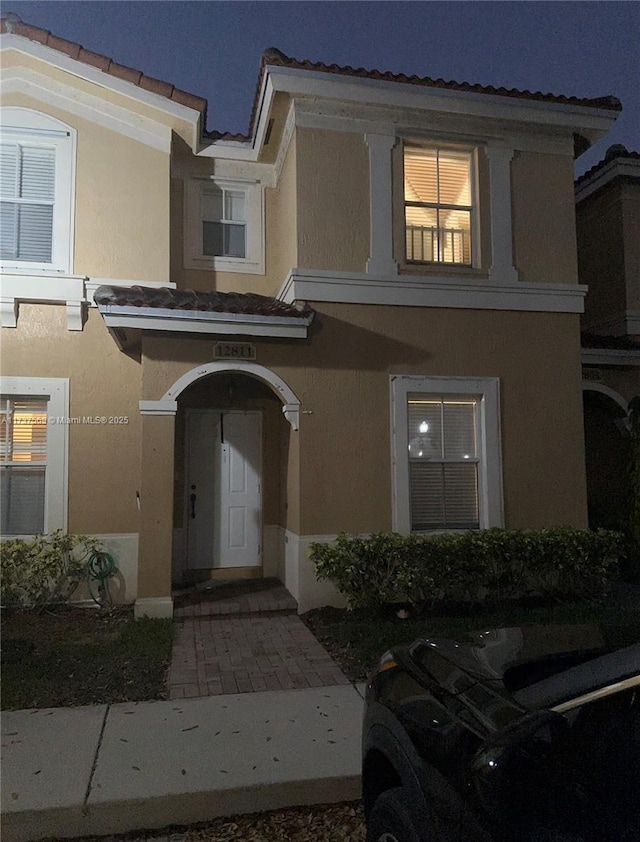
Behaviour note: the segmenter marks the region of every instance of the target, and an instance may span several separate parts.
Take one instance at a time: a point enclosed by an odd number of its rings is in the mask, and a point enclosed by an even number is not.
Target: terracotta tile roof
[[[614,160],[640,160],[640,152],[627,150],[625,146],[621,144],[615,144],[608,148],[603,159],[597,163],[579,177],[575,182],[576,187],[588,179],[594,176],[598,171],[602,169],[610,162]]]
[[[315,312],[309,308],[299,308],[269,297],[255,294],[243,293],[202,292],[193,290],[178,290],[164,287],[156,288],[138,286],[126,287],[104,285],[97,288],[94,297],[95,302],[100,305],[169,309],[179,311],[196,311],[282,318],[293,318],[305,320],[310,324]]]
[[[484,94],[552,103],[573,105],[619,111],[623,108],[619,99],[613,95],[597,98],[584,98],[500,87],[491,86],[411,75],[361,68],[296,59],[286,55],[276,48],[272,47],[264,51],[261,58],[260,75],[253,107],[250,126],[252,128],[256,116],[261,79],[267,66],[277,66],[361,78],[392,82],[417,86]]]
[[[203,133],[210,139],[240,142],[247,142],[251,139],[256,115],[262,79],[267,66],[283,67],[427,87],[561,104],[566,104],[620,111],[622,107],[620,101],[614,96],[595,98],[583,98],[476,84],[382,71],[297,59],[287,56],[276,48],[269,48],[262,53],[258,82],[254,98],[248,134],[213,131]],[[181,90],[166,82],[147,76],[140,71],[118,64],[106,56],[86,50],[81,45],[53,35],[49,31],[24,23],[15,13],[8,13],[0,19],[0,33],[13,33],[36,41],[97,69],[201,112],[205,117],[202,125],[206,125],[207,99]]]
[[[171,84],[146,75],[138,70],[116,63],[109,57],[86,50],[81,45],[56,36],[47,30],[24,23],[15,13],[8,13],[0,18],[0,33],[12,33],[30,39],[67,55],[76,60],[93,67],[114,77],[130,82],[144,90],[160,95],[175,102],[198,111],[206,116],[207,100],[203,98],[177,88]]]
[[[583,348],[605,350],[640,350],[640,342],[628,336],[609,336],[590,333],[586,332],[581,335],[581,343]]]

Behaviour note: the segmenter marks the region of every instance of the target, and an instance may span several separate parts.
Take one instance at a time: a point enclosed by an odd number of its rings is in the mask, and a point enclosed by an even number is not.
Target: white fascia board
[[[276,297],[286,303],[298,301],[417,307],[579,313],[583,312],[587,286],[574,284],[518,283],[510,285],[492,284],[485,282],[452,281],[448,278],[403,275],[384,279],[376,279],[363,273],[335,273],[316,270],[293,269],[289,274]]]
[[[3,74],[0,83],[0,92],[4,95],[17,93],[30,97],[47,106],[53,106],[121,135],[129,138],[168,154],[171,150],[171,131],[170,127],[137,114],[86,92],[80,91],[69,85],[49,79],[44,75],[27,68],[8,68]]]
[[[12,298],[24,301],[51,302],[55,303],[68,302],[83,302],[85,277],[44,273],[40,274],[25,274],[5,272],[0,279],[0,293],[3,298]]]
[[[201,118],[201,112],[140,87],[132,83],[114,76],[42,44],[12,33],[5,33],[0,36],[0,50],[13,49],[31,56],[80,78],[93,83],[103,88],[117,92],[130,99],[144,103],[171,116],[197,126]]]
[[[583,348],[581,356],[583,365],[621,366],[640,367],[640,350],[609,349]]]
[[[619,112],[605,109],[505,96],[420,86],[366,78],[344,76],[316,71],[307,71],[294,68],[268,67],[267,72],[271,78],[274,92],[281,91],[294,95],[309,96],[400,107],[487,117],[540,125],[558,126],[577,131],[589,131],[593,140],[607,131],[618,117]]]
[[[220,314],[183,311],[178,316],[175,310],[166,310],[158,308],[113,307],[109,305],[99,305],[99,309],[108,328],[122,328],[222,335],[236,335],[290,338],[306,338],[308,327],[306,321],[283,317],[277,321],[262,317],[256,317],[228,314],[221,318]]]
[[[257,161],[268,126],[268,119],[275,92],[269,74],[264,74],[258,101],[252,139],[245,141],[216,140],[205,146],[201,145],[196,153],[198,157],[228,158],[246,161]]]
[[[580,202],[618,176],[625,176],[640,179],[640,159],[613,159],[591,177],[580,183],[575,190],[575,198],[576,202]]]

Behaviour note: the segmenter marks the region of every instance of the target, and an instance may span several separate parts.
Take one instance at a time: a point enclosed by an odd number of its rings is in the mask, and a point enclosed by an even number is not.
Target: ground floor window
[[[0,424],[1,534],[6,535],[32,535],[66,528],[67,474],[68,380],[55,378],[2,378],[0,385]]]
[[[401,532],[487,528],[503,525],[500,449],[498,381],[492,378],[457,378],[392,376],[393,463],[394,467],[394,528]]]

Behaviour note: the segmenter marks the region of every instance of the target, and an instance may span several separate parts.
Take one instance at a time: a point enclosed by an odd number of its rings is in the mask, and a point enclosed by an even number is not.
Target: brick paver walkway
[[[274,690],[318,687],[349,683],[348,679],[313,635],[294,612],[297,603],[279,582],[262,580],[262,582],[219,586],[192,599],[184,598],[176,601],[176,633],[168,679],[170,699]]]

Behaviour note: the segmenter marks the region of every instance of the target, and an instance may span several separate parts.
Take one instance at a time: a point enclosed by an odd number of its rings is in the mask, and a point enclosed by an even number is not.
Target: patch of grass
[[[28,612],[5,613],[2,620],[2,709],[67,706],[158,699],[166,698],[165,677],[171,654],[173,627],[171,621],[147,618],[134,621],[131,609],[120,609],[102,613],[89,609],[66,608],[38,614]]]
[[[464,610],[460,607],[453,607],[448,614],[442,612],[431,614],[411,613],[407,619],[401,619],[396,616],[397,607],[375,612],[365,609],[354,611],[331,608],[322,608],[310,612],[301,618],[352,680],[363,680],[385,651],[394,646],[410,643],[418,637],[438,637],[451,638],[464,637],[468,632],[483,629],[528,625],[599,625],[606,644],[616,648],[640,642],[640,613],[637,609],[587,603],[528,607],[509,605],[487,609]]]

